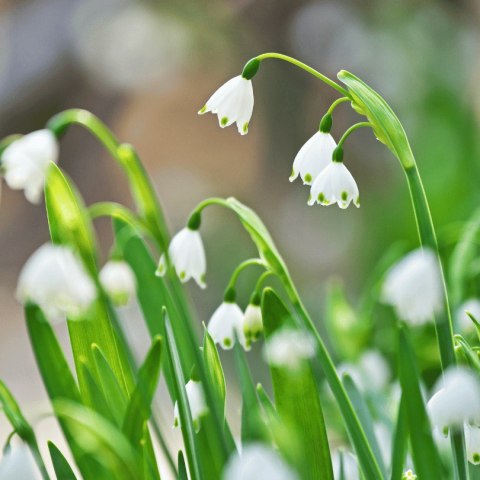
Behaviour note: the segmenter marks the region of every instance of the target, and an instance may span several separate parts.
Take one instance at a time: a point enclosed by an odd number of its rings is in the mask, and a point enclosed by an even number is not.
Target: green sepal
[[[256,58],[253,58],[247,62],[243,69],[242,73],[242,77],[246,79],[246,80],[250,80],[254,77],[258,70],[260,65],[260,61]]]

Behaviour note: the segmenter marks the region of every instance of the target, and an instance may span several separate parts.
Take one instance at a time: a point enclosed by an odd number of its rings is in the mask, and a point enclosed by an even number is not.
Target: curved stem
[[[336,107],[342,103],[351,101],[352,100],[348,97],[341,97],[333,102],[327,111],[327,114],[332,114]]]
[[[276,274],[271,270],[267,270],[260,275],[257,281],[255,288],[255,292],[261,293],[260,292],[260,290],[265,279],[271,276]]]
[[[270,53],[265,53],[260,55],[254,58],[260,61],[271,58],[282,60],[290,63],[306,71],[312,75],[319,79],[345,96],[349,97],[348,91],[335,82],[318,71],[314,69],[306,64],[292,57],[282,54],[272,52]]]
[[[242,271],[250,266],[255,265],[259,266],[266,267],[265,262],[258,258],[251,258],[253,259],[248,259],[239,264],[234,271],[231,276],[230,280],[228,284],[227,289],[231,288],[235,288],[238,277]]]
[[[337,147],[343,147],[343,145],[348,137],[355,131],[360,128],[365,127],[372,127],[371,123],[369,122],[360,122],[356,124],[355,124],[348,129],[346,131],[342,136],[339,141]]]

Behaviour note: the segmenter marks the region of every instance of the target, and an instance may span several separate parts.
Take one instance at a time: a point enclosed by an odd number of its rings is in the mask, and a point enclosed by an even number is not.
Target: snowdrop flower
[[[408,470],[404,472],[402,476],[402,480],[415,480],[417,479],[417,475],[414,474],[412,470]]]
[[[10,188],[18,190],[24,190],[27,200],[34,204],[39,203],[42,196],[46,176],[50,162],[58,162],[59,149],[57,140],[53,133],[47,129],[43,129],[27,134],[10,144],[4,151],[1,157],[1,168],[6,182]]]
[[[22,269],[18,282],[16,294],[18,299],[22,303],[32,302],[38,305],[45,313],[50,320],[55,321],[61,320],[64,316],[75,317],[87,309],[96,298],[96,287],[79,259],[69,247],[47,243],[34,252]]]
[[[342,148],[338,147],[334,150],[333,159],[320,173],[313,182],[310,193],[310,197],[308,201],[308,205],[319,203],[323,205],[329,205],[337,203],[340,208],[346,209],[352,201],[358,208],[360,205],[358,187],[353,177],[342,161]]]
[[[307,332],[287,328],[277,331],[266,343],[264,349],[264,359],[271,365],[282,368],[298,369],[304,361],[314,356],[316,349],[316,344],[314,338]]]
[[[256,74],[260,63],[257,59],[252,59],[246,65],[241,75],[232,78],[219,88],[208,100],[198,113],[203,114],[209,112],[217,114],[220,127],[224,128],[236,122],[238,131],[242,135],[247,134],[250,120],[253,112],[254,100],[253,90],[251,78]]]
[[[480,428],[477,426],[473,426],[466,423],[464,429],[465,433],[466,447],[467,457],[469,462],[475,465],[480,465]]]
[[[198,432],[200,425],[200,418],[204,415],[208,413],[208,408],[206,404],[203,388],[200,382],[191,379],[185,386],[186,393],[195,430]],[[174,428],[179,427],[180,423],[178,404],[179,403],[175,402],[174,409]]]
[[[451,367],[444,374],[443,378],[438,382],[436,392],[429,401],[427,407],[432,423],[442,432],[446,434],[448,428],[453,427],[463,427],[464,422],[476,421],[480,421],[480,382],[477,376],[471,371],[464,367]]]
[[[228,350],[233,348],[235,337],[237,337],[240,343],[245,349],[249,349],[249,344],[246,340],[243,329],[243,322],[244,316],[242,311],[239,306],[235,303],[235,293],[233,289],[227,289],[224,296],[224,300],[220,306],[214,312],[209,321],[207,329],[214,342],[219,344],[223,349]]]
[[[170,259],[181,282],[184,283],[193,278],[201,288],[206,288],[205,278],[206,270],[206,258],[203,243],[200,234],[198,230],[200,225],[200,215],[196,212],[190,219],[187,226],[175,235],[171,240],[168,251]],[[160,259],[156,274],[162,277],[166,272],[167,267],[165,255],[163,254]]]
[[[0,480],[37,480],[42,478],[38,469],[28,448],[22,444],[18,446],[12,446],[7,450],[0,463]]]
[[[294,160],[290,181],[293,181],[300,175],[305,185],[310,185],[318,176],[331,162],[333,152],[337,145],[329,132],[318,131],[306,142],[297,154]]]
[[[336,450],[338,451],[333,452],[332,459],[332,463],[334,474],[334,478],[337,479],[343,478],[347,480],[360,480],[359,467],[356,458],[352,453],[341,450]]]
[[[129,264],[124,261],[118,260],[111,260],[106,263],[100,272],[99,277],[101,285],[116,306],[124,306],[128,304],[136,294],[136,280],[135,275]]]
[[[255,292],[250,300],[249,304],[246,309],[244,314],[243,321],[243,332],[245,336],[247,343],[258,340],[259,337],[263,329],[262,313],[260,305],[260,298],[259,294]]]
[[[457,328],[462,332],[470,332],[474,330],[474,324],[472,320],[467,313],[467,312],[471,314],[477,321],[480,321],[480,299],[472,298],[465,301],[458,309],[456,317],[457,323]]]
[[[222,480],[248,480],[255,479],[298,480],[298,476],[284,460],[279,455],[276,451],[269,447],[260,443],[251,443],[244,446],[241,456],[237,452],[231,456],[223,472]]]
[[[434,252],[429,249],[418,249],[409,253],[388,271],[382,289],[382,298],[383,302],[393,306],[399,318],[408,322],[413,325],[421,325],[431,320],[432,316],[443,309],[443,288],[438,260]]]

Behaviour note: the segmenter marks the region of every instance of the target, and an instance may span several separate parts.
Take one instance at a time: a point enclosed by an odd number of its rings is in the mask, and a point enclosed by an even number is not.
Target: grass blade
[[[57,479],[58,480],[78,480],[68,462],[62,453],[54,443],[48,440],[48,447],[53,466]]]

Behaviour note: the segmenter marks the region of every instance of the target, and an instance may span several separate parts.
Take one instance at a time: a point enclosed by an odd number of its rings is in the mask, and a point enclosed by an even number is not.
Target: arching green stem
[[[253,259],[248,259],[239,264],[233,272],[227,287],[227,289],[231,288],[235,288],[236,283],[239,276],[241,272],[250,266],[254,266],[254,265],[258,266],[267,267],[266,263],[260,259],[256,258],[251,258]]]
[[[343,145],[348,137],[355,131],[360,128],[365,127],[372,127],[371,123],[369,122],[360,122],[358,123],[353,125],[345,131],[345,132],[340,139],[338,143],[337,147],[343,147]]]
[[[318,71],[314,69],[306,64],[296,59],[286,55],[272,52],[270,53],[265,53],[255,57],[257,60],[261,61],[265,59],[277,59],[285,61],[290,63],[306,71],[312,75],[319,79],[345,96],[349,97],[348,91],[335,82]]]
[[[269,270],[267,270],[260,275],[256,283],[255,289],[255,293],[256,292],[260,294],[261,293],[260,291],[265,280],[270,276],[276,275],[275,274],[273,271]]]
[[[345,102],[349,102],[352,100],[348,97],[341,97],[333,102],[327,111],[328,114],[332,114],[336,107],[341,104]]]

